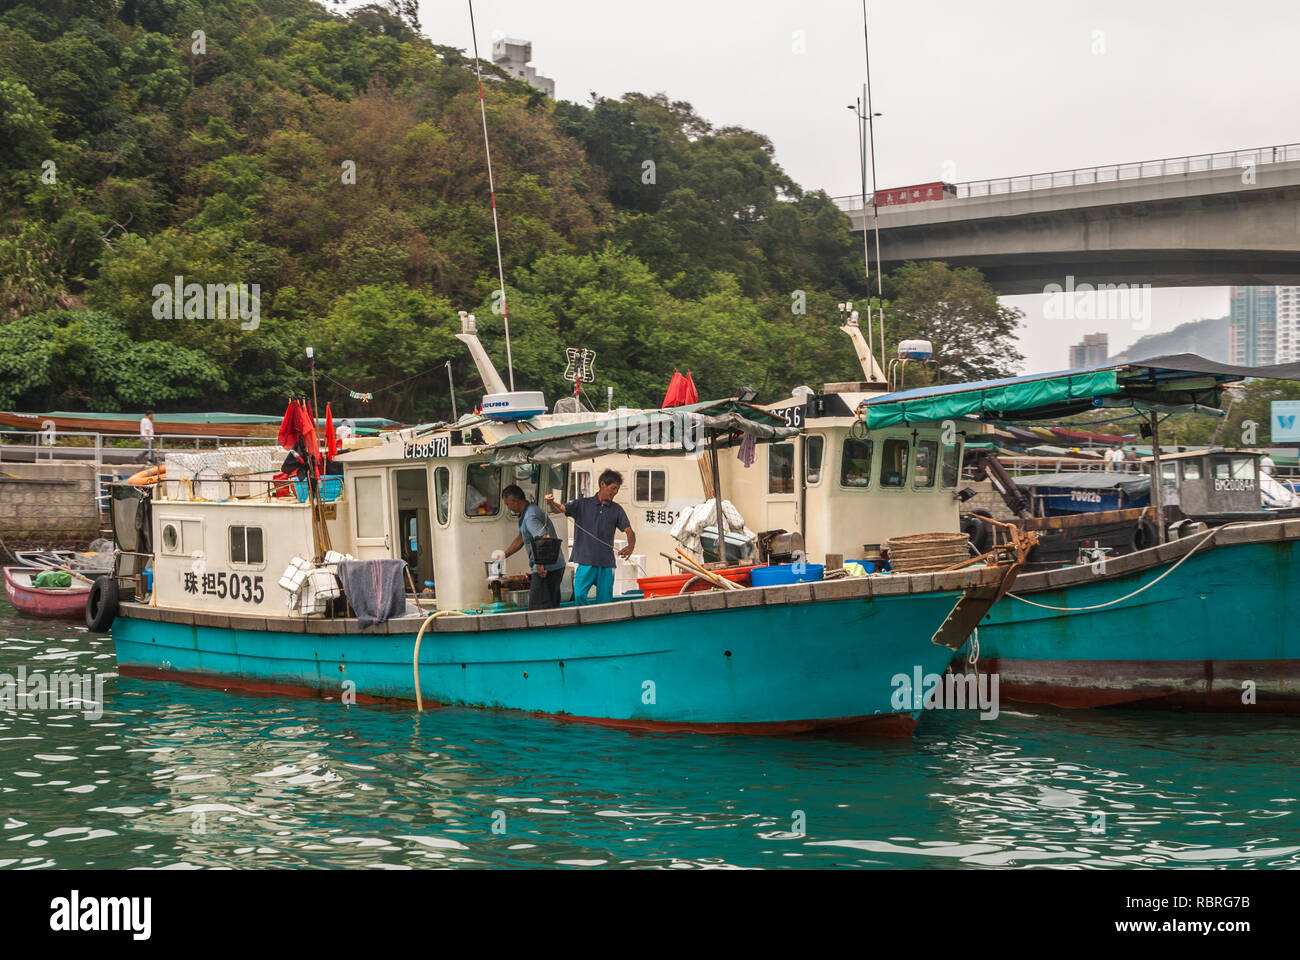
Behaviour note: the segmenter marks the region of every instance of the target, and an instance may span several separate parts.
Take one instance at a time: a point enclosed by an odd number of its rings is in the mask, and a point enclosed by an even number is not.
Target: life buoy
[[[1133,551],[1141,551],[1156,546],[1158,542],[1158,529],[1153,521],[1142,517],[1135,526],[1131,543]]]
[[[126,482],[132,485],[149,485],[154,484],[165,478],[166,470],[165,464],[156,466],[145,468],[130,476]]]
[[[119,601],[119,593],[116,580],[109,576],[101,576],[95,580],[87,598],[85,621],[90,630],[101,633],[109,630],[118,613]]]

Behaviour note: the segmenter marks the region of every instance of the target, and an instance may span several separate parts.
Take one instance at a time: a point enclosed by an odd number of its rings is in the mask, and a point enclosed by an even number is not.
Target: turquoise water
[[[590,726],[461,709],[431,711],[249,696],[116,676],[111,638],[92,635],[75,623],[23,619],[0,598],[0,673],[65,668],[104,674],[103,717],[88,719],[77,704],[0,714],[0,868],[269,867],[427,868],[431,867],[876,868],[969,868],[1294,867],[1300,864],[1300,785],[1295,748],[1300,719],[1125,711],[1069,712],[1004,705],[995,721],[953,711],[926,714],[911,742],[821,738],[724,738],[621,733]]]

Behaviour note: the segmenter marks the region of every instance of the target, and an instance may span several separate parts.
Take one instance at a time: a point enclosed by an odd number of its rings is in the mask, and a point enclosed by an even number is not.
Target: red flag
[[[327,459],[332,460],[337,456],[340,446],[336,434],[332,417],[331,405],[327,402],[325,425]]]
[[[693,404],[698,402],[699,396],[689,369],[683,381],[682,396],[680,402],[682,404]]]
[[[286,450],[291,450],[301,436],[298,405],[295,401],[290,400],[278,432],[278,444]]]
[[[660,409],[664,409],[678,405],[682,403],[682,396],[686,381],[676,369],[673,374]]]
[[[315,461],[320,457],[320,444],[315,425],[315,420],[305,399],[300,403],[298,413],[300,428],[300,433],[307,455]]]

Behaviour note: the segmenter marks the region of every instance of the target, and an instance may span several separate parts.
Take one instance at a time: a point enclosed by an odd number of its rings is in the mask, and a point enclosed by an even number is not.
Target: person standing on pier
[[[154,429],[154,424],[153,420],[154,412],[150,409],[145,415],[140,422],[140,438],[145,443],[146,449],[144,455],[144,459],[152,461],[154,456],[153,451]]]
[[[624,509],[612,500],[622,485],[621,473],[606,469],[599,477],[599,488],[594,496],[578,498],[562,506],[548,493],[544,499],[551,513],[562,513],[573,519],[576,524],[571,558],[578,564],[574,579],[574,600],[579,604],[610,602],[613,598],[614,572],[615,563],[613,542],[616,532],[621,530],[626,536],[628,544],[618,552],[624,559],[633,553],[636,538]],[[597,588],[594,602],[587,597],[593,584]]]

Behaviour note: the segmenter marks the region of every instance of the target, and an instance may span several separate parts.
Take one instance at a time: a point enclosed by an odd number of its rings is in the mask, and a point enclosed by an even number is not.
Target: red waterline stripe
[[[824,732],[845,735],[897,738],[911,736],[917,720],[910,713],[768,722],[717,723],[699,722],[677,722],[587,717],[503,708],[467,707],[524,715],[566,723],[580,723],[633,732],[694,733],[708,735],[788,735],[815,732]],[[119,675],[141,679],[180,682],[195,686],[245,694],[302,698],[335,699],[337,695],[304,685],[219,676],[187,671],[165,670],[159,668],[118,664]],[[413,701],[405,698],[387,697],[356,693],[357,703],[409,707]],[[426,702],[430,707],[463,705]]]

